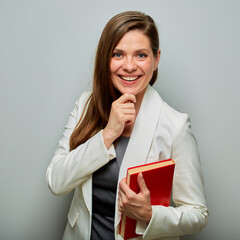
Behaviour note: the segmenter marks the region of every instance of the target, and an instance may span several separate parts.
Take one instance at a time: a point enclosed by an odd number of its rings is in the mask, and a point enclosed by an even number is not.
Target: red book
[[[140,172],[142,173],[146,184],[150,192],[151,201],[151,205],[158,205],[169,206],[170,202],[171,192],[175,163],[171,158],[166,160],[160,161],[152,163],[142,165],[129,168],[127,172],[127,184],[134,192],[139,193],[140,190],[137,181],[137,177]],[[124,239],[127,239],[139,236],[135,233],[136,227],[136,220],[126,216],[127,215],[123,214],[120,224],[120,233]]]

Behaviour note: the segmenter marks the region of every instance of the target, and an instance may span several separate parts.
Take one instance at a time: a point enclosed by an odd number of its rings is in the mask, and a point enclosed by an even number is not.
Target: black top
[[[114,240],[114,223],[115,207],[116,193],[118,178],[119,171],[123,157],[124,156],[129,139],[128,137],[120,137],[119,141],[116,147],[116,158],[112,160],[107,164],[93,173],[92,196],[92,219],[91,240],[98,240],[102,239],[107,240]]]

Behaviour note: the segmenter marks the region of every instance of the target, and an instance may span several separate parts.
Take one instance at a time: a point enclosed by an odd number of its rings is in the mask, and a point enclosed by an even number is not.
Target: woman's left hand
[[[119,186],[119,190],[118,201],[119,211],[136,220],[148,223],[150,220],[152,216],[152,209],[151,205],[150,192],[147,187],[144,180],[142,173],[139,173],[137,179],[140,190],[141,191],[137,194],[129,188],[126,182],[126,178],[124,178],[120,181]]]

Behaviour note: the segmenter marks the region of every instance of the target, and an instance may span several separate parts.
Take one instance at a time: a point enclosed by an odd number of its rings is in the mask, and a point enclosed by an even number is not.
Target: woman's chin
[[[134,91],[127,91],[123,92],[123,94],[126,93],[134,95],[136,95],[136,92]]]
[[[127,94],[137,95],[139,91],[137,89],[129,88],[122,88],[124,89],[120,89],[120,91],[122,94],[129,93]]]

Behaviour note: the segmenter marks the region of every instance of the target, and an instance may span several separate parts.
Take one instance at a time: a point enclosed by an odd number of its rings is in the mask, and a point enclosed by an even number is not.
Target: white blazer
[[[138,222],[136,230],[137,233],[143,234],[139,239],[179,239],[179,235],[190,234],[199,231],[207,224],[208,212],[206,205],[203,184],[203,180],[196,141],[191,131],[190,121],[188,115],[178,112],[165,103],[154,89],[150,86],[148,86],[141,105],[122,163],[119,174],[119,181],[126,176],[127,168],[136,165],[172,158],[176,162],[173,183],[173,188],[172,195],[173,205],[169,207],[157,206],[153,206],[153,214],[148,226]],[[75,127],[78,122],[86,102],[90,95],[90,92],[85,92],[77,101],[66,125],[65,130],[54,155],[48,168],[46,176],[49,187],[54,194],[59,195],[65,195],[74,189],[74,195],[68,215],[68,223],[65,230],[63,240],[90,240],[92,208],[92,173],[116,157],[115,149],[113,145],[108,149],[105,148],[101,131],[69,153],[69,139]],[[118,209],[118,203],[116,199],[115,216],[115,239],[123,239],[118,233],[119,222],[121,215]]]

